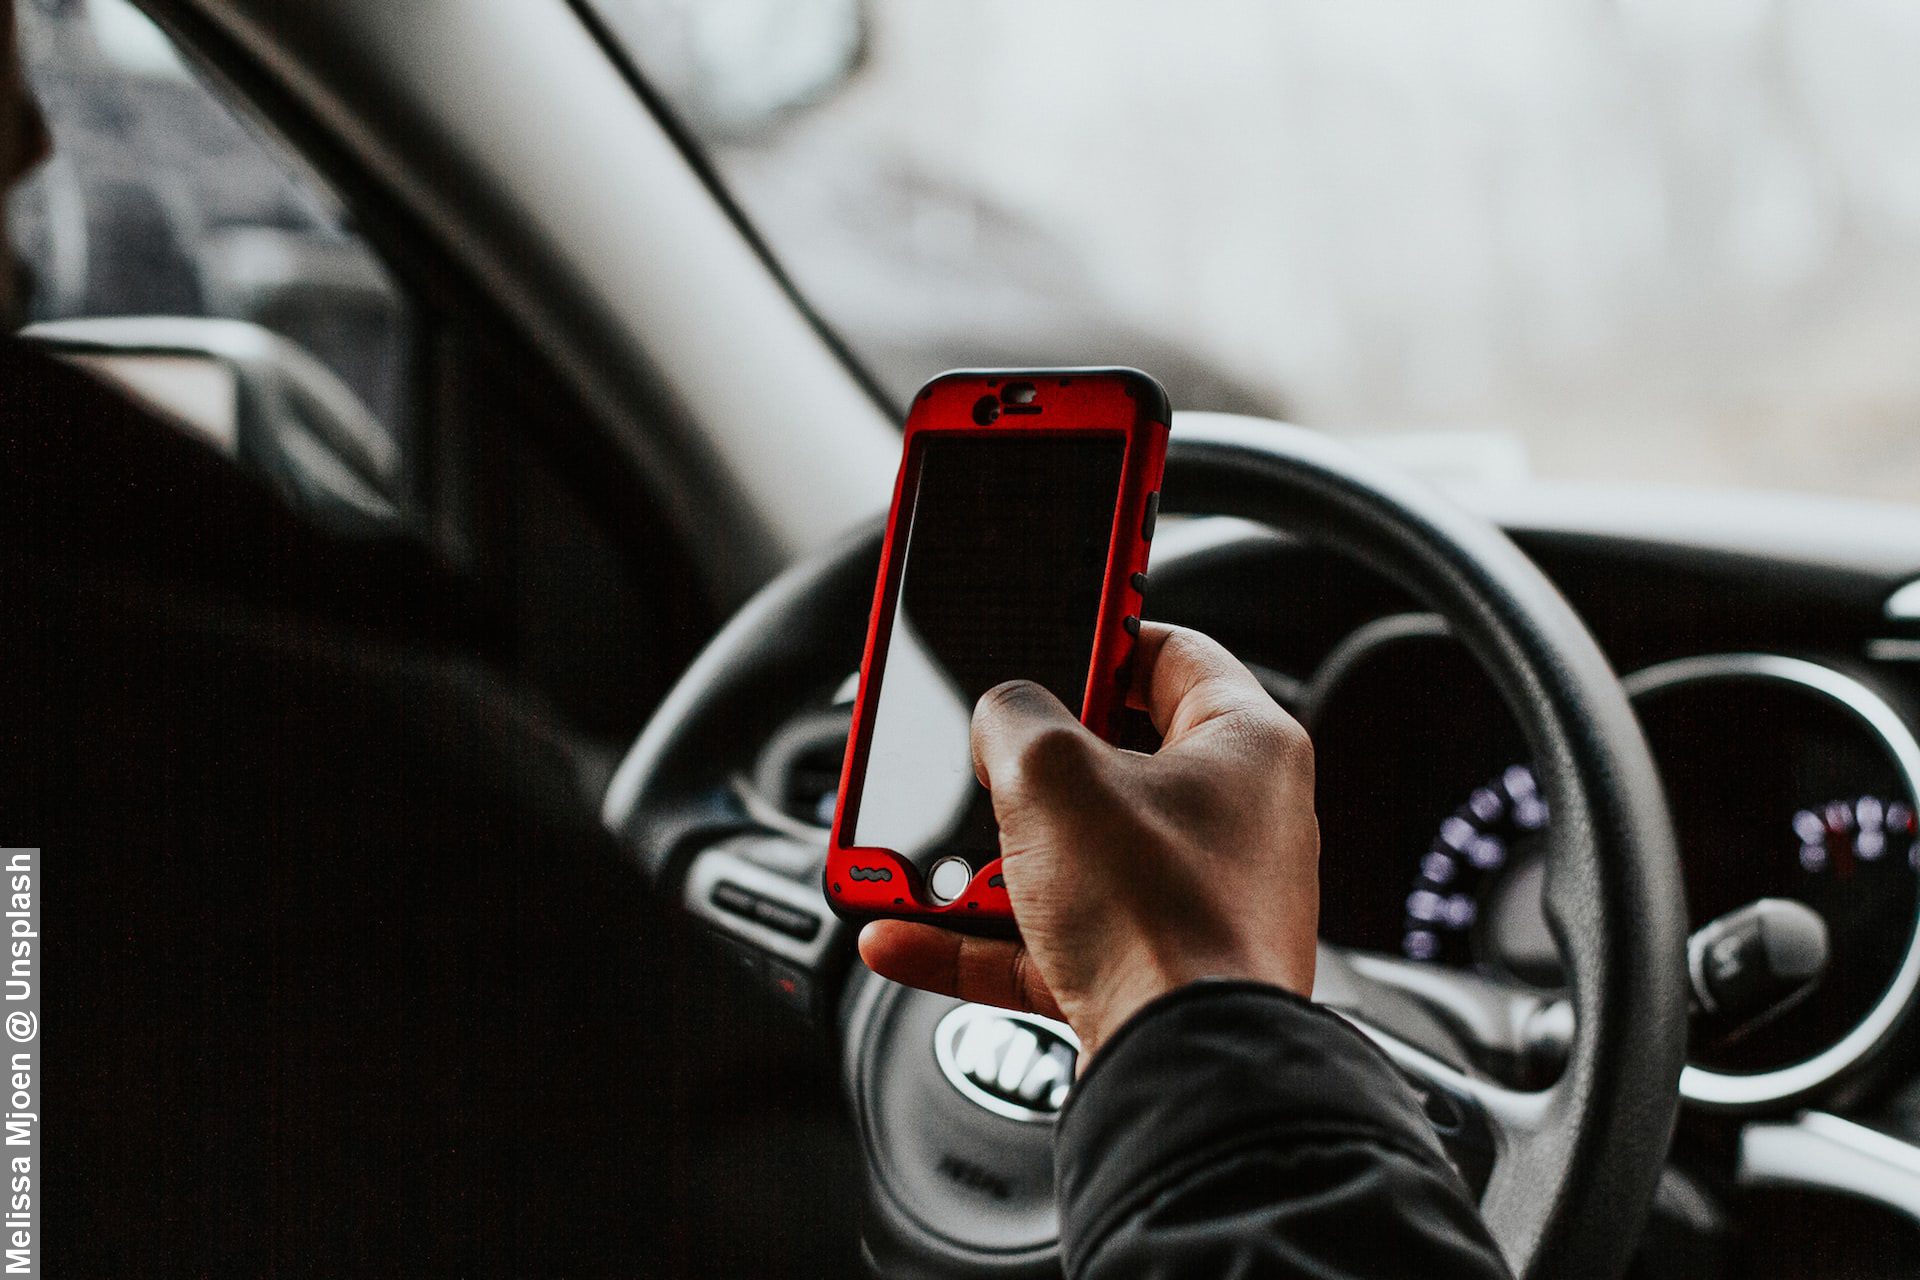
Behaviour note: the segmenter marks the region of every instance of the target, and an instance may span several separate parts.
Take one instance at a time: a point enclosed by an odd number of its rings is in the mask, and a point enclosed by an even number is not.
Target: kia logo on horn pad
[[[937,1026],[934,1037],[935,1056],[945,1076],[958,1092],[987,1110],[1014,1120],[1050,1123],[1060,1111],[1073,1080],[1078,1046],[1071,1030],[1063,1024],[1037,1016],[975,1004],[962,1004],[947,1014]]]

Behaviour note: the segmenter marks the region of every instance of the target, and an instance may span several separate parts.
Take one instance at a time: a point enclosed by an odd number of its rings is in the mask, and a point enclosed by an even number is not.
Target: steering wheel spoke
[[[1342,1015],[1381,1049],[1411,1086],[1443,1147],[1475,1194],[1485,1194],[1502,1155],[1529,1147],[1550,1131],[1554,1090],[1572,1039],[1571,1011],[1564,1001],[1554,1001],[1471,975],[1321,944],[1315,999]]]
[[[1576,1029],[1572,1005],[1566,998],[1466,971],[1366,951],[1344,951],[1323,945],[1322,957],[1332,950],[1342,957],[1359,992],[1359,1013],[1365,1018],[1368,999],[1412,999],[1443,1024],[1451,1040],[1475,1067],[1497,1081],[1522,1089],[1541,1088],[1557,1080],[1568,1059]]]
[[[1487,1079],[1475,1072],[1460,1070],[1420,1048],[1367,1022],[1364,1017],[1342,1012],[1346,1019],[1378,1046],[1408,1082],[1448,1156],[1476,1195],[1484,1196],[1503,1157],[1519,1148],[1531,1147],[1549,1133],[1554,1108],[1552,1091],[1523,1091]]]
[[[710,927],[730,956],[781,1005],[809,1020],[819,1019],[831,997],[830,986],[834,961],[844,954],[845,924],[827,909],[818,888],[822,848],[785,833],[756,829],[733,834],[693,854],[679,891],[684,909]]]

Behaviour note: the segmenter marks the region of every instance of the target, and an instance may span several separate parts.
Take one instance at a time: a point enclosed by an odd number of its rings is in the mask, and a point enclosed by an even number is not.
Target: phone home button
[[[927,883],[930,896],[937,905],[944,905],[958,898],[965,890],[972,877],[972,868],[963,858],[950,856],[937,861],[930,870]]]

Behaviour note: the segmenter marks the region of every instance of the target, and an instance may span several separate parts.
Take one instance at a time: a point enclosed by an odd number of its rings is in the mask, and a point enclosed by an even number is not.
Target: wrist
[[[1077,1065],[1078,1072],[1083,1073],[1102,1047],[1141,1009],[1184,984],[1170,974],[1144,973],[1136,970],[1118,977],[1104,986],[1098,997],[1083,1002],[1070,1022],[1081,1044]]]
[[[1114,966],[1089,996],[1075,1002],[1069,1021],[1081,1043],[1078,1068],[1081,1072],[1113,1035],[1149,1004],[1183,988],[1202,982],[1243,982],[1275,987],[1304,999],[1310,999],[1313,985],[1313,953],[1308,951],[1304,964],[1290,964],[1280,957],[1225,956],[1214,958],[1183,956],[1174,963],[1162,963],[1158,958],[1146,957]]]

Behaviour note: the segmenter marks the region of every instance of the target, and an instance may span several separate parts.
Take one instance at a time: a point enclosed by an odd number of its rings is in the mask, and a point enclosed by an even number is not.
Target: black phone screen
[[[919,437],[908,460],[911,502],[904,495],[896,533],[897,588],[882,663],[868,677],[875,682],[864,774],[842,826],[857,846],[887,848],[917,862],[935,850],[965,857],[975,871],[997,853],[997,835],[986,794],[973,777],[968,736],[973,705],[984,692],[1009,679],[1031,679],[1051,691],[1077,716],[1083,708],[1124,460],[1125,438],[1121,433],[1048,434],[1011,431],[1001,434],[935,434]]]

